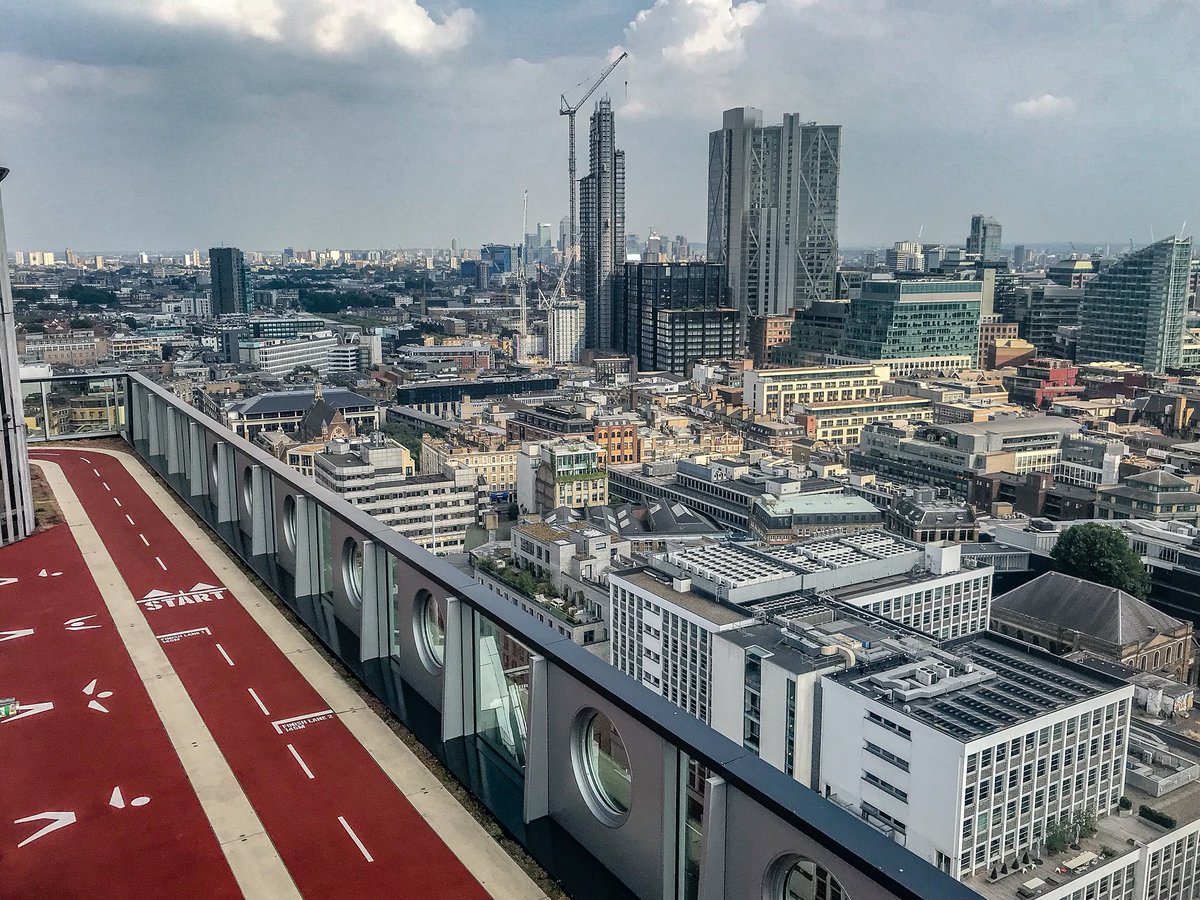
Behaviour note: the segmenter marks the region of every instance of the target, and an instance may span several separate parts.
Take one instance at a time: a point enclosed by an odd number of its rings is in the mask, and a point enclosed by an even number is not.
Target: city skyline
[[[1084,231],[1115,245],[1173,233],[1196,212],[1198,193],[1171,175],[1197,136],[1195,61],[1185,50],[1199,29],[1183,3],[1093,4],[1086,15],[1065,15],[1061,4],[1018,0],[979,10],[926,2],[915,6],[766,2],[578,3],[497,10],[356,2],[334,19],[325,0],[257,0],[240,16],[238,4],[181,1],[151,6],[65,0],[6,11],[0,70],[11,89],[0,103],[0,154],[10,168],[9,237],[11,246],[379,246],[518,241],[521,194],[528,187],[533,221],[557,221],[565,211],[566,128],[554,110],[559,92],[594,75],[621,48],[631,56],[601,91],[611,97],[629,162],[628,222],[674,222],[669,230],[699,239],[704,227],[706,136],[718,126],[722,109],[744,104],[845,125],[840,244],[883,245],[924,232],[926,239],[962,243],[971,214],[984,209],[1004,223],[1006,237],[1028,246]],[[1174,89],[1169,116],[1154,116],[1145,92],[1160,82]],[[1015,41],[1023,47],[1021,72],[1005,66]],[[469,126],[485,140],[461,140]]]

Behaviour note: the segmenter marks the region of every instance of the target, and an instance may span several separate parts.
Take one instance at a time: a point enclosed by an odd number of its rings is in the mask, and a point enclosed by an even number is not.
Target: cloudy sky
[[[440,246],[519,239],[522,189],[529,189],[530,222],[559,220],[566,212],[566,121],[557,114],[559,94],[593,75],[622,48],[631,54],[605,84],[617,110],[618,143],[626,152],[628,230],[703,238],[707,136],[728,106],[757,105],[774,122],[786,111],[844,126],[840,236],[845,246],[913,238],[962,242],[971,212],[988,212],[1003,221],[1005,243],[1061,240],[1146,242],[1200,216],[1200,0],[475,0],[0,0],[0,164],[14,169],[3,190],[10,248],[163,250],[231,244],[247,248]],[[581,114],[581,167],[586,168],[586,118]]]

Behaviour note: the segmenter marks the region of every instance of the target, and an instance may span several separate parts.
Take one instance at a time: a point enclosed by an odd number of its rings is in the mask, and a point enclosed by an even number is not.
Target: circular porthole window
[[[445,619],[440,605],[429,591],[423,589],[417,593],[413,621],[415,638],[419,653],[426,668],[433,673],[439,672],[444,665],[445,643]]]
[[[297,504],[294,496],[288,495],[284,498],[283,529],[286,544],[291,552],[295,553],[297,542]]]
[[[251,467],[247,466],[243,471],[242,486],[243,499],[245,508],[248,512],[253,512],[253,475]]]
[[[363,594],[364,558],[362,547],[354,538],[347,538],[343,545],[342,560],[343,578],[347,595],[353,605],[357,608],[361,607]]]
[[[627,819],[631,806],[632,792],[631,771],[628,753],[616,727],[606,715],[593,709],[586,709],[577,716],[572,737],[572,759],[576,779],[582,795],[593,813],[606,825],[617,827]]]
[[[794,854],[779,859],[771,868],[764,891],[764,900],[849,900],[838,880],[825,867],[811,860]]]

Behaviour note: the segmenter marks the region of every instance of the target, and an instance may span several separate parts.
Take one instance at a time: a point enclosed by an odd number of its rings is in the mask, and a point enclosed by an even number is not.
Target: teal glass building
[[[1117,361],[1140,365],[1148,371],[1161,372],[1180,365],[1187,308],[1187,288],[1192,239],[1171,236],[1131,253],[1104,269],[1094,278],[1084,283],[1084,297],[1081,305],[1077,363]]]
[[[842,351],[843,355],[860,359],[879,360],[956,355],[969,356],[973,365],[978,365],[978,349],[983,283],[978,281],[914,280],[864,281],[860,298],[851,299]]]

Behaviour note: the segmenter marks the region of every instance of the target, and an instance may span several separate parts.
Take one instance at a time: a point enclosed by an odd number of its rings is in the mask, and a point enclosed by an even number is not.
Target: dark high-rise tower
[[[1003,259],[1000,249],[1001,241],[1001,224],[994,218],[978,214],[972,216],[970,233],[966,243],[966,249],[968,253],[979,254],[983,262],[993,262]]]
[[[605,98],[597,104],[590,123],[589,158],[589,174],[580,180],[580,262],[586,318],[585,343],[591,349],[609,349],[613,347],[613,330],[612,319],[614,275],[623,264],[625,251],[625,152],[616,149],[614,119],[610,100]]]
[[[248,313],[252,311],[253,299],[249,270],[245,262],[244,255],[240,249],[229,247],[211,248],[209,252],[212,296],[212,311],[214,315],[222,315],[240,313]]]
[[[26,429],[17,356],[13,300],[9,276],[2,203],[0,203],[0,546],[28,536],[34,527],[33,506],[29,469]],[[0,182],[7,176],[9,169],[0,167]]]
[[[798,114],[786,114],[782,125],[763,127],[761,110],[746,107],[724,112],[722,129],[710,133],[708,207],[708,262],[726,264],[733,303],[742,313],[743,327],[748,316],[783,315],[836,296],[837,234],[841,126],[802,123]]]

